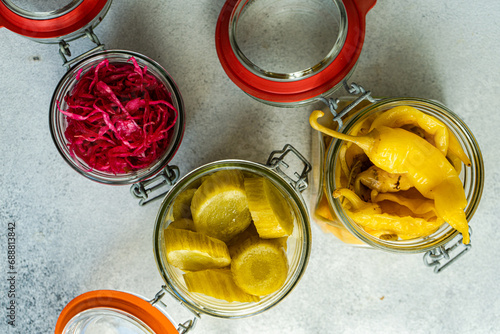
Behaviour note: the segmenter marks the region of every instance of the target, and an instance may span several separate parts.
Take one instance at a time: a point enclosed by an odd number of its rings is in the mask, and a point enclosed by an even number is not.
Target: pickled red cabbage
[[[147,71],[147,66],[141,68],[133,56],[128,63],[112,64],[106,59],[82,75],[81,69],[77,74],[75,87],[63,98],[68,108],[62,111],[59,100],[56,107],[66,116],[67,126],[64,132],[72,158],[79,157],[92,169],[115,174],[123,174],[149,167],[163,155],[172,139],[178,112],[173,105],[171,96],[164,84]]]

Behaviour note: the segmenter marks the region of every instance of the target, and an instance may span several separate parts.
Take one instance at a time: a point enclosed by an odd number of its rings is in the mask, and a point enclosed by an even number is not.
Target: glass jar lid
[[[292,106],[310,103],[335,91],[352,72],[361,51],[364,39],[366,14],[375,4],[376,0],[325,0],[310,2],[291,0],[284,1],[242,0],[227,0],[220,13],[216,29],[216,47],[219,59],[223,68],[232,81],[246,93],[264,103],[279,106]]]
[[[61,313],[56,324],[55,334],[91,334],[112,332],[140,334],[146,333],[171,334],[178,332],[170,319],[163,313],[144,298],[125,292],[109,290],[98,290],[84,293],[68,303]]]
[[[84,34],[84,30],[90,27],[95,27],[104,17],[111,4],[111,0],[61,0],[45,1],[23,0],[0,0],[0,28],[3,27],[16,33],[42,42],[51,43],[57,43],[63,38],[67,40],[74,39],[80,37]]]

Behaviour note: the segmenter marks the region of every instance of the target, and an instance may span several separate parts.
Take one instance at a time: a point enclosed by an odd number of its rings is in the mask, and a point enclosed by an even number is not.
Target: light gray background
[[[243,320],[224,320],[203,316],[194,333],[494,333],[500,329],[499,275],[498,265],[500,233],[498,199],[500,187],[499,91],[500,65],[500,1],[429,0],[413,1],[381,0],[368,15],[365,45],[352,80],[370,89],[377,96],[413,96],[439,100],[463,118],[476,136],[483,153],[486,172],[485,189],[479,209],[473,219],[473,250],[442,274],[436,275],[422,264],[422,255],[399,255],[344,246],[312,224],[313,239],[312,252],[307,271],[297,287],[280,305],[261,315]],[[129,194],[128,187],[105,186],[89,181],[72,170],[59,155],[49,134],[48,109],[52,93],[64,72],[56,45],[41,45],[0,28],[0,275],[0,333],[51,333],[61,310],[74,297],[89,290],[114,289],[130,291],[151,299],[163,283],[153,258],[152,231],[159,202],[140,208]],[[312,132],[306,119],[314,106],[292,109],[280,109],[267,106],[248,97],[229,80],[219,64],[214,45],[215,24],[224,0],[116,0],[96,32],[107,47],[133,50],[147,55],[161,63],[177,81],[185,101],[187,120],[184,140],[172,163],[179,165],[183,174],[207,162],[227,158],[239,158],[263,163],[271,151],[290,143],[310,158]],[[6,232],[8,222],[16,222],[17,244],[17,328],[7,327],[5,318],[7,265]],[[170,313],[180,321],[186,319],[181,307],[171,300]],[[75,52],[89,48],[88,41],[71,43]]]

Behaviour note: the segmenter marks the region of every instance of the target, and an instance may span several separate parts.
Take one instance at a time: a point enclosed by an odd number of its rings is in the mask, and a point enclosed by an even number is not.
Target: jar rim
[[[83,59],[70,68],[58,83],[53,95],[49,112],[49,125],[52,138],[60,154],[67,163],[76,171],[87,178],[99,183],[115,185],[126,185],[136,183],[152,177],[163,170],[168,163],[175,155],[182,141],[185,129],[185,112],[183,100],[180,92],[175,82],[168,72],[158,63],[150,58],[142,54],[125,50],[113,49],[115,50],[107,50],[94,53]],[[113,174],[89,169],[85,167],[83,161],[77,160],[70,154],[64,135],[64,128],[65,116],[58,110],[57,101],[61,101],[66,94],[73,86],[77,72],[82,68],[94,66],[96,62],[106,59],[117,59],[125,63],[130,57],[134,57],[138,62],[147,66],[149,71],[162,82],[169,93],[171,93],[171,98],[174,106],[177,110],[178,116],[170,142],[167,148],[160,158],[153,162],[150,166],[124,174]]]
[[[71,0],[71,2],[59,8],[40,11],[33,11],[27,8],[22,7],[15,3],[11,0],[2,0],[3,3],[13,12],[23,17],[31,19],[39,20],[43,20],[52,19],[66,14],[73,10],[78,6],[85,0]]]
[[[311,249],[311,235],[309,214],[303,198],[286,180],[266,166],[261,164],[245,160],[227,159],[212,162],[201,166],[188,173],[173,186],[162,201],[155,222],[153,241],[155,259],[159,272],[171,293],[189,308],[203,314],[226,319],[243,318],[259,314],[275,306],[280,302],[295,288],[305,271],[309,260]],[[284,286],[285,290],[276,292],[274,297],[258,307],[252,306],[248,309],[242,308],[236,310],[230,306],[214,309],[198,303],[193,300],[177,286],[162,261],[161,247],[161,234],[164,221],[174,199],[194,181],[205,175],[218,171],[223,169],[237,169],[253,173],[261,173],[276,186],[284,190],[290,197],[289,201],[295,205],[301,217],[299,224],[303,236],[300,242],[300,253],[296,261],[296,270]]]
[[[469,223],[479,204],[484,186],[484,168],[482,154],[476,139],[465,123],[453,112],[437,101],[418,98],[408,98],[397,97],[378,100],[377,102],[360,110],[347,121],[341,131],[346,134],[357,122],[370,114],[389,109],[398,105],[408,105],[424,111],[434,111],[445,119],[448,127],[453,126],[450,130],[459,135],[471,161],[471,165],[464,173],[463,180],[468,203],[466,209],[466,218]],[[343,225],[355,236],[367,245],[383,250],[400,253],[420,253],[439,247],[449,242],[460,233],[448,224],[444,224],[438,230],[429,236],[407,240],[390,241],[377,238],[368,233],[347,215],[340,201],[331,195],[336,188],[334,170],[337,163],[338,153],[343,142],[337,139],[333,139],[328,150],[325,165],[325,184],[328,203],[338,216]]]
[[[73,0],[68,4],[59,9],[53,10],[46,12],[32,12],[15,4],[10,0],[0,1],[0,25],[13,32],[43,43],[59,43],[62,38],[68,41],[85,35],[84,30],[89,27],[93,28],[99,24],[106,14],[110,7],[112,0]]]
[[[247,68],[251,73],[268,79],[272,81],[292,81],[304,79],[314,75],[326,68],[337,57],[345,43],[347,35],[347,15],[345,7],[341,1],[334,0],[330,3],[338,10],[339,18],[339,31],[332,46],[326,55],[321,60],[302,69],[294,71],[280,72],[270,69],[263,68],[249,58],[244,52],[238,42],[238,35],[237,30],[243,13],[246,9],[247,2],[239,2],[232,15],[230,23],[229,36],[232,48],[241,64]]]
[[[144,298],[135,294],[121,291],[111,290],[96,290],[83,293],[72,300],[66,305],[59,315],[55,328],[55,334],[62,334],[67,333],[68,328],[78,321],[79,317],[97,317],[102,321],[102,316],[113,317],[118,317],[144,331],[149,333],[152,329],[155,333],[177,333],[177,332],[169,316],[158,309]],[[72,334],[75,328],[70,328]],[[84,323],[88,324],[88,320]]]

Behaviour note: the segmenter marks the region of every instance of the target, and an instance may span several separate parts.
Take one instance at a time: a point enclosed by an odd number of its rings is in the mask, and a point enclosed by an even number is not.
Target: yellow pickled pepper
[[[357,175],[355,181],[355,187],[359,189],[359,182],[371,189],[374,189],[380,192],[398,192],[402,190],[408,190],[412,185],[405,174],[401,174],[389,173],[375,166],[372,166]]]
[[[468,223],[464,212],[467,202],[461,181],[456,171],[440,150],[422,138],[404,129],[382,126],[372,129],[366,136],[352,136],[340,133],[320,125],[317,120],[325,114],[321,110],[314,110],[309,119],[310,123],[313,128],[326,134],[339,139],[354,143],[362,149],[374,165],[390,173],[406,174],[415,188],[424,196],[434,200],[437,214],[463,235],[463,241],[465,245],[469,243]]]
[[[388,201],[403,206],[407,208],[416,215],[432,215],[436,216],[434,201],[423,197],[419,198],[412,196],[405,196],[409,191],[404,191],[397,193],[386,193],[382,192],[372,191],[371,194],[371,202],[378,203],[384,201]]]
[[[408,239],[425,236],[434,232],[443,222],[439,219],[435,221],[429,221],[423,218],[408,216],[400,216],[382,212],[382,209],[375,203],[365,202],[355,194],[352,190],[345,188],[335,189],[333,193],[333,198],[345,197],[350,203],[352,208],[346,209],[347,213],[353,220],[366,229],[377,231],[383,231],[382,234],[395,234],[404,239]]]
[[[370,127],[370,131],[381,126],[385,126],[393,128],[398,128],[409,124],[417,126],[424,130],[428,134],[433,136],[435,146],[446,156],[450,152],[461,160],[465,165],[470,166],[471,162],[463,150],[455,136],[448,129],[444,123],[435,118],[424,113],[413,107],[407,106],[398,106],[384,112],[375,118]]]

